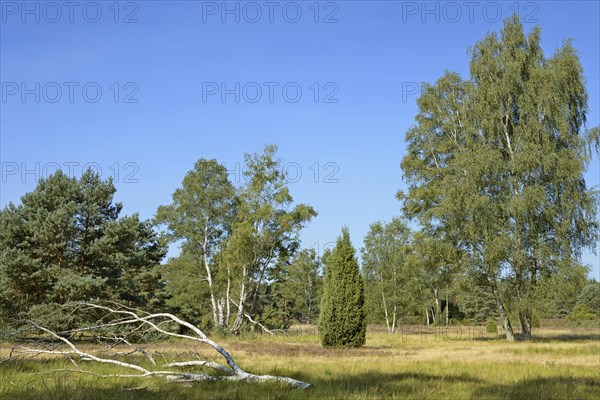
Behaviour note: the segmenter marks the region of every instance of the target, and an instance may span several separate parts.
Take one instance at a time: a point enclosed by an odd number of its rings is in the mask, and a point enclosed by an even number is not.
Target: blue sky
[[[467,49],[488,32],[500,30],[503,18],[516,11],[522,16],[526,30],[541,25],[544,50],[548,56],[569,37],[580,55],[589,86],[589,126],[598,125],[600,105],[600,10],[598,1],[450,2],[357,1],[321,2],[226,2],[172,1],[98,2],[74,2],[70,9],[61,2],[16,2],[0,0],[0,79],[2,83],[0,156],[2,164],[1,207],[34,188],[36,179],[54,171],[58,165],[78,176],[86,163],[100,169],[103,177],[113,176],[126,213],[138,212],[145,218],[151,217],[159,205],[168,203],[172,193],[198,158],[215,158],[227,164],[233,181],[240,181],[244,152],[255,152],[267,143],[279,144],[279,154],[296,181],[290,185],[295,200],[313,205],[319,213],[302,234],[303,244],[321,251],[347,225],[358,249],[370,223],[398,215],[401,207],[393,195],[404,186],[399,164],[405,152],[404,133],[414,122],[419,83],[434,81],[448,69],[468,76]],[[600,166],[596,156],[586,175],[588,186],[600,185]],[[592,275],[598,278],[600,257],[587,253],[583,259],[593,267]]]

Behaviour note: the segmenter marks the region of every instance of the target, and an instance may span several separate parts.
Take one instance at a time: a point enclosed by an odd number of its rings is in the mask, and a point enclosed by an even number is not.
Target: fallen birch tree
[[[256,383],[273,381],[288,385],[293,388],[307,389],[310,384],[288,377],[252,374],[242,369],[228,352],[208,337],[202,330],[170,313],[145,313],[119,305],[111,307],[83,302],[80,306],[90,310],[100,311],[104,314],[100,321],[106,321],[95,325],[77,328],[62,332],[56,332],[33,321],[27,321],[28,326],[42,335],[35,340],[36,346],[19,346],[14,348],[11,355],[56,355],[66,357],[76,368],[59,370],[91,374],[101,377],[162,377],[173,382],[230,381],[242,381]],[[208,360],[195,360],[176,362],[169,362],[159,365],[150,353],[128,340],[127,334],[144,334],[150,332],[157,333],[165,337],[174,337],[208,345],[224,359],[224,363]],[[84,351],[75,345],[73,337],[87,334],[93,339],[111,343],[113,347],[117,345],[124,345],[130,348],[130,352],[114,352],[105,356],[94,355],[91,351]],[[132,372],[117,374],[97,374],[92,371],[80,368],[81,361],[111,364]],[[139,353],[146,357],[152,365],[152,368],[115,358]],[[170,332],[164,325],[173,323],[184,326],[189,334]],[[186,368],[198,368],[199,366],[213,370],[217,374],[198,373],[182,370]],[[106,332],[119,328],[128,328],[125,330],[119,329],[121,336],[113,332]]]

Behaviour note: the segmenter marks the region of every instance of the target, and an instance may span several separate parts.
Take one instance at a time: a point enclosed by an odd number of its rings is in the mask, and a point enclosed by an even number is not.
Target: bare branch
[[[233,371],[227,367],[221,364],[214,362],[202,360],[198,360],[194,361],[178,362],[169,363],[162,366],[167,368],[171,367],[175,367],[196,366],[204,366],[216,369],[228,375],[232,375]]]
[[[252,319],[252,318],[249,314],[245,313],[243,313],[243,316],[247,318],[252,324],[257,325],[265,332],[271,335],[274,335],[274,333],[259,322]],[[240,308],[238,304],[235,301],[231,300],[231,301],[238,309]]]
[[[147,326],[149,331],[154,331],[164,335],[199,342],[209,345],[226,360],[228,366],[212,361],[199,360],[175,362],[165,364],[160,368],[206,367],[214,369],[224,374],[223,376],[211,376],[211,375],[168,370],[153,371],[132,363],[98,356],[78,349],[70,340],[30,320],[30,325],[46,334],[56,342],[63,344],[68,349],[62,350],[57,346],[45,349],[24,347],[17,347],[12,350],[17,354],[27,354],[34,355],[47,354],[67,357],[74,365],[78,366],[73,357],[77,357],[81,360],[112,364],[121,367],[137,371],[139,373],[123,374],[97,375],[90,371],[79,369],[61,371],[67,371],[92,374],[102,377],[121,377],[125,378],[162,376],[172,382],[229,381],[243,381],[255,383],[274,381],[286,384],[293,388],[308,388],[310,384],[287,377],[264,375],[255,375],[247,372],[240,368],[229,353],[215,342],[208,338],[205,333],[192,324],[168,313],[144,313],[124,307],[115,308],[89,303],[81,303],[80,306],[104,311],[108,314],[104,318],[112,315],[125,317],[90,327],[83,327],[64,332],[61,334],[74,334],[97,329],[101,330],[118,326],[135,325],[129,333],[137,331],[143,326]],[[157,365],[153,357],[141,347],[137,347],[127,340],[127,336],[121,337],[112,332],[112,336],[96,336],[97,339],[109,340],[114,342],[110,348],[122,343],[133,349],[129,352],[114,352],[108,356],[127,355],[139,352],[148,358],[153,366]],[[160,327],[169,321],[173,322],[188,328],[194,335],[181,334],[170,332]],[[247,318],[252,322],[257,324],[269,333],[274,334],[259,323],[254,321],[246,314]]]

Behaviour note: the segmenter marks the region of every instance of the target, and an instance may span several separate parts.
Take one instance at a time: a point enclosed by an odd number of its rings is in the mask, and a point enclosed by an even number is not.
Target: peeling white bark
[[[246,288],[247,268],[248,267],[244,266],[242,275],[242,279],[240,289],[239,299],[239,303],[236,305],[238,309],[234,323],[231,329],[232,332],[238,332],[242,324],[243,320],[244,311],[246,295]]]
[[[204,238],[202,243],[203,255],[203,260],[206,272],[207,280],[209,288],[210,297],[214,323],[216,327],[219,323],[217,311],[217,306],[213,288],[212,273],[208,256],[208,244],[210,239],[209,230],[209,220],[207,216],[205,220],[204,233]]]
[[[138,315],[139,313],[127,308],[115,308],[87,303],[83,303],[87,307],[104,311],[109,315],[125,317],[112,322],[91,327],[79,328],[64,333],[73,334],[118,326],[137,325],[132,331],[136,330],[143,326],[165,335],[207,344],[226,360],[227,365],[211,361],[198,360],[168,363],[160,366],[161,370],[154,371],[132,363],[99,356],[80,350],[68,339],[30,320],[31,326],[44,333],[50,338],[63,344],[68,349],[60,350],[56,347],[50,350],[24,347],[18,347],[12,350],[21,354],[50,354],[66,356],[77,366],[74,356],[82,360],[111,364],[138,372],[133,374],[121,374],[99,375],[105,377],[149,377],[162,376],[169,380],[179,382],[220,381],[243,381],[257,383],[269,381],[275,381],[287,384],[293,388],[306,389],[310,384],[287,377],[251,374],[240,368],[229,353],[218,344],[206,336],[202,331],[192,324],[168,313],[147,314],[143,316]],[[167,368],[182,368],[191,366],[211,368],[225,374],[220,376],[214,376],[174,370],[163,370]],[[165,330],[160,326],[169,321],[174,322],[189,329],[192,335],[174,333]],[[79,369],[69,371],[94,374],[93,372]]]

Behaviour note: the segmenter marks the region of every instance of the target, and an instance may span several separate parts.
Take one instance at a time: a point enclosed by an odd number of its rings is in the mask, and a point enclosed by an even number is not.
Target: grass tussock
[[[313,334],[288,336],[221,337],[220,342],[228,348],[241,366],[254,373],[285,375],[309,382],[314,386],[306,390],[292,390],[277,384],[216,383],[180,384],[167,382],[159,378],[102,378],[92,375],[57,370],[75,368],[69,361],[54,357],[23,359],[7,361],[11,344],[0,345],[0,399],[61,399],[85,400],[94,399],[141,399],[380,399],[528,399],[532,398],[555,399],[600,399],[600,346],[598,330],[570,329],[540,330],[532,343],[506,343],[500,339],[484,338],[453,340],[443,336],[412,334],[390,335],[384,332],[369,331],[366,347],[358,349],[322,349]],[[169,361],[211,356],[211,352],[199,346],[173,341],[149,345],[147,350],[163,354]],[[105,374],[126,372],[111,365],[84,364],[80,365],[97,374]],[[145,358],[135,358],[147,367]]]

